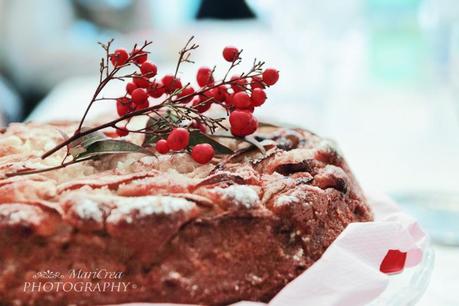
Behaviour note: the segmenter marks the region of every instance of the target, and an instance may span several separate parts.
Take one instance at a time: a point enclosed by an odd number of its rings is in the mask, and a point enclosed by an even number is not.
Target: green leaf
[[[86,152],[88,147],[92,145],[94,143],[102,140],[107,139],[103,133],[98,131],[97,131],[81,137],[72,142],[68,145],[69,153],[75,158]]]
[[[213,146],[214,149],[217,154],[231,154],[235,153],[229,148],[215,140],[209,135],[204,134],[197,130],[194,130],[190,132],[190,145],[193,146],[197,144],[203,143],[207,143]]]
[[[261,153],[265,155],[266,153],[266,151],[262,144],[258,141],[256,140],[254,136],[250,135],[251,136],[245,136],[243,140],[249,143],[258,149]]]
[[[168,134],[164,133],[159,133],[157,134],[146,134],[144,140],[142,144],[143,147],[147,147],[152,145],[156,143],[158,140],[162,139],[166,139]]]
[[[148,118],[146,125],[147,130],[151,132],[152,131],[165,130],[171,127],[171,122],[177,123],[179,121],[178,117],[170,112],[166,112],[162,117],[158,116]],[[160,139],[165,138],[168,134],[153,133],[155,134],[146,134],[143,144],[143,146],[150,145],[156,143]]]
[[[85,152],[77,156],[75,159],[79,159],[106,154],[115,154],[132,152],[137,153],[141,153],[149,155],[154,155],[153,153],[146,149],[138,145],[126,141],[109,139],[97,141],[87,147]]]
[[[161,137],[157,134],[146,134],[143,142],[143,146],[156,143]],[[152,118],[150,117],[147,122],[146,125],[147,129],[149,127],[156,127],[159,123],[160,118]]]
[[[259,128],[269,127],[270,128],[279,128],[280,126],[278,125],[266,122],[259,122]]]

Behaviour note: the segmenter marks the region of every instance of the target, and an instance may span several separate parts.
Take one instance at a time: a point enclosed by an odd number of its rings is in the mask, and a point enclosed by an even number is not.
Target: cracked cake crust
[[[305,130],[277,128],[262,129],[257,135],[267,150],[265,156],[255,150],[247,150],[203,166],[193,162],[187,154],[152,157],[135,154],[108,156],[96,161],[89,161],[56,171],[28,176],[7,178],[4,173],[26,168],[42,167],[59,162],[59,154],[43,161],[39,156],[59,141],[61,137],[56,128],[71,131],[75,126],[70,123],[49,124],[12,124],[0,137],[0,271],[0,305],[87,305],[130,302],[159,302],[222,305],[243,300],[268,301],[284,286],[313,264],[349,223],[371,221],[372,215],[366,199],[343,158],[333,143]],[[63,273],[63,278],[55,281],[77,282],[65,272],[71,270],[94,271],[101,268],[124,273],[121,281],[137,285],[125,292],[26,292],[23,283],[32,281],[36,272],[49,270]],[[243,145],[233,141],[226,144],[236,149]],[[105,281],[93,278],[92,282]]]

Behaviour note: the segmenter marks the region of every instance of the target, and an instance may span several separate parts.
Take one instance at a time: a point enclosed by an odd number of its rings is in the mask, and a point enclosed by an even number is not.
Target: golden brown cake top
[[[0,222],[6,224],[27,222],[35,225],[55,214],[73,226],[101,230],[109,224],[129,223],[150,215],[171,215],[185,213],[191,216],[200,215],[211,215],[233,210],[264,210],[284,206],[303,198],[307,190],[322,192],[332,189],[346,197],[358,199],[365,205],[365,199],[334,143],[304,130],[266,127],[256,134],[266,150],[265,154],[254,148],[245,149],[248,145],[231,139],[224,143],[236,151],[233,155],[214,159],[211,163],[204,165],[196,164],[187,153],[150,156],[134,153],[104,156],[97,160],[85,162],[54,171],[26,176],[6,177],[6,173],[23,169],[32,169],[48,167],[59,163],[65,153],[54,155],[44,160],[39,156],[63,139],[59,130],[70,132],[74,127],[73,123],[30,124],[12,124],[0,137],[0,204],[9,204],[0,206]],[[137,136],[130,136],[132,141],[138,141]]]

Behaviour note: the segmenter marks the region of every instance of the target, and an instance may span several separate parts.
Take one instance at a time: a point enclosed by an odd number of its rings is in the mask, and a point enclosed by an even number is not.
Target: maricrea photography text
[[[72,269],[65,273],[57,272],[49,270],[37,272],[32,276],[33,280],[25,282],[23,288],[24,292],[42,292],[46,293],[57,292],[125,292],[131,289],[136,289],[137,285],[127,282],[122,281],[123,276],[123,272],[119,271],[110,271],[106,269],[97,269],[93,271],[84,271],[80,269]]]

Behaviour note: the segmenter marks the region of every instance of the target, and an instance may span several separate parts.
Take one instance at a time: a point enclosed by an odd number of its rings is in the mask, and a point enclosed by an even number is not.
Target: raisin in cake
[[[268,301],[289,282],[313,264],[349,223],[373,220],[366,199],[347,165],[333,143],[307,131],[296,129],[272,128],[259,131],[257,136],[266,148],[265,156],[256,150],[249,150],[214,160],[208,165],[198,165],[186,154],[162,155],[157,157],[135,154],[114,155],[70,166],[64,169],[34,175],[9,177],[4,174],[24,169],[36,169],[58,164],[64,153],[60,152],[42,161],[39,156],[63,139],[58,129],[70,132],[76,127],[70,123],[52,124],[13,124],[0,134],[0,305],[83,305],[110,304],[130,302],[161,302],[224,305],[243,300]],[[73,290],[32,290],[24,284],[32,282],[70,283],[89,282],[90,286],[109,281],[105,278],[81,279],[68,271],[88,272],[101,270],[122,272],[118,280],[130,284],[129,290],[121,291]],[[237,149],[246,145],[230,140],[227,145]]]

